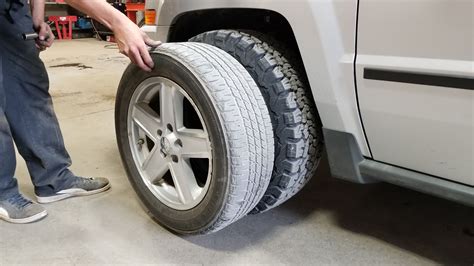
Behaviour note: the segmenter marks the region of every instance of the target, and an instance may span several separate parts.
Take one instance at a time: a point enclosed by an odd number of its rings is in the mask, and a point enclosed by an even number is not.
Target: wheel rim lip
[[[193,100],[185,90],[179,85],[170,79],[159,76],[148,78],[141,82],[136,88],[129,103],[127,118],[127,130],[130,150],[132,154],[133,161],[141,179],[151,193],[163,204],[173,209],[180,210],[188,210],[197,206],[206,196],[209,189],[212,176],[212,169],[213,157],[212,148],[206,124],[199,109]],[[137,145],[133,145],[140,139],[139,133],[140,129],[133,119],[133,109],[136,104],[147,98],[152,99],[159,91],[158,86],[164,83],[171,84],[182,95],[190,102],[200,121],[203,126],[203,130],[207,137],[207,142],[209,151],[208,164],[209,162],[208,172],[205,185],[201,189],[199,195],[193,200],[185,204],[179,201],[179,196],[174,194],[178,191],[172,186],[165,183],[158,185],[153,184],[146,176],[143,170],[140,166],[143,160],[139,158],[144,151],[140,151]],[[160,145],[159,140],[154,145]],[[168,170],[172,169],[168,166]],[[144,132],[141,133],[146,136]]]

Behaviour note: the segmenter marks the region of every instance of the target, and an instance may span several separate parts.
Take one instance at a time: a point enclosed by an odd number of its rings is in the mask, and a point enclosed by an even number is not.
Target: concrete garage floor
[[[326,160],[322,163],[317,175],[300,194],[279,208],[260,215],[247,217],[224,230],[209,236],[180,237],[172,234],[154,222],[143,210],[129,184],[121,164],[115,141],[113,111],[115,93],[120,77],[128,62],[117,50],[103,48],[107,43],[94,40],[77,40],[56,43],[54,47],[42,55],[50,73],[52,93],[67,145],[74,162],[72,169],[78,174],[110,177],[114,189],[107,193],[86,198],[77,198],[48,205],[49,216],[41,222],[28,225],[15,225],[0,221],[0,265],[21,263],[40,264],[148,264],[152,263],[223,264],[287,264],[294,265],[323,264],[428,264],[439,263],[472,265],[474,261],[474,209],[398,187],[386,184],[362,186],[330,178]],[[20,158],[17,173],[22,191],[33,198],[33,191],[24,163]]]

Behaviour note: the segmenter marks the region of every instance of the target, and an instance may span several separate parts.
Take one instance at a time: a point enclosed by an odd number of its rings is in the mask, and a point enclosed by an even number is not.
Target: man
[[[44,21],[45,0],[30,0],[30,7],[25,0],[0,0],[0,218],[15,223],[30,223],[41,219],[47,215],[46,210],[40,205],[31,201],[20,194],[14,174],[16,165],[14,143],[25,160],[35,188],[35,193],[39,203],[49,203],[75,196],[83,196],[103,192],[110,188],[109,180],[102,178],[85,178],[77,176],[70,171],[71,160],[65,148],[50,96],[48,76],[43,63],[39,57],[39,52],[51,46],[54,39],[51,29]],[[154,65],[146,46],[158,46],[159,42],[151,40],[130,20],[103,0],[66,0],[70,5],[88,14],[113,30],[121,53],[127,55],[131,60],[145,71],[151,71]],[[34,41],[23,41],[22,33],[39,32],[39,38]]]

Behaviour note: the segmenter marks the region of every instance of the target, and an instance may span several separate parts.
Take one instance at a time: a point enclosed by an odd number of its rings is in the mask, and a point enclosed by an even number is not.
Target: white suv
[[[298,192],[314,174],[325,146],[333,176],[358,183],[388,182],[474,206],[474,45],[473,2],[468,0],[402,1],[348,0],[344,1],[280,0],[147,0],[147,9],[157,12],[156,23],[142,27],[152,37],[168,43],[152,51],[156,66],[152,73],[145,73],[133,65],[127,69],[120,85],[116,107],[116,123],[119,148],[132,185],[151,214],[163,225],[179,233],[207,233],[219,230],[249,213],[256,214],[280,205]]]

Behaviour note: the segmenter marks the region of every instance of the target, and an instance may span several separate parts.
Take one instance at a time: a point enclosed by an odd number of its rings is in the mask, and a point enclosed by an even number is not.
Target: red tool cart
[[[49,16],[48,20],[52,22],[54,22],[58,37],[58,39],[63,39],[70,40],[72,39],[72,35],[73,23],[77,22],[77,16]],[[61,26],[62,28],[62,33],[61,30]]]

